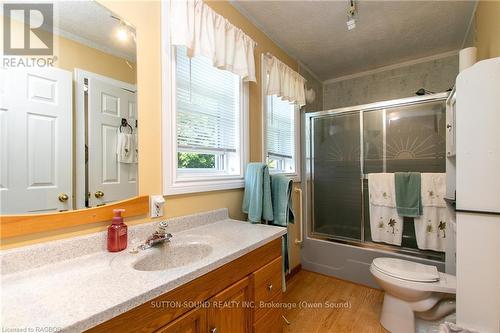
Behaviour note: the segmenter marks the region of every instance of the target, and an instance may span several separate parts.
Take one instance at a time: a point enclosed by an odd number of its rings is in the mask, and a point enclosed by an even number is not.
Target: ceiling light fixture
[[[125,25],[121,25],[117,30],[116,32],[116,36],[120,42],[125,42],[128,40],[129,36],[129,32],[126,26]]]
[[[131,24],[126,21],[121,19],[118,17],[111,15],[111,19],[112,18],[118,21],[119,21],[119,25],[115,32],[115,35],[118,40],[124,43],[128,41],[130,37],[131,38],[132,38],[135,43],[136,39],[135,30]]]
[[[347,18],[347,22],[346,22],[348,30],[353,30],[356,26],[356,21],[354,17],[356,13],[356,6],[354,0],[348,0]]]

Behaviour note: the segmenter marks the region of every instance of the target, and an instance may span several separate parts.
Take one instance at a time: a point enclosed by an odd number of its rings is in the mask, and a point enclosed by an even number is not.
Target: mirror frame
[[[149,196],[139,196],[129,199],[112,203],[107,205],[85,209],[66,211],[64,212],[32,215],[27,214],[23,215],[6,215],[0,216],[0,239],[27,235],[50,231],[99,222],[110,221],[113,216],[113,209],[122,208],[126,211],[122,213],[124,217],[130,217],[148,214],[149,210]]]

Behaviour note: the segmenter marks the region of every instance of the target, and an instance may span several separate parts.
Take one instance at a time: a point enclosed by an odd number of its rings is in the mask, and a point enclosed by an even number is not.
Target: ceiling
[[[346,28],[348,1],[232,1],[233,5],[245,16],[255,24],[290,55],[301,62],[322,80],[326,80],[451,51],[462,48],[476,5],[476,1],[375,1],[361,0],[357,2],[356,28],[350,31]]]
[[[112,13],[107,9],[95,1],[56,1],[54,8],[54,20],[55,32],[65,37],[105,52],[133,61],[136,59],[136,47],[135,42],[131,39],[125,42],[119,41],[116,37],[116,31],[120,25],[120,21],[111,17]]]

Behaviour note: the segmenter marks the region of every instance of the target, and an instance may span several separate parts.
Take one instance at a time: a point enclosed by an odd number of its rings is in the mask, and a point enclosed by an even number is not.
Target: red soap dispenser
[[[127,246],[127,233],[128,233],[126,224],[123,222],[123,218],[120,214],[126,210],[124,209],[113,209],[114,216],[112,219],[112,224],[108,228],[107,247],[109,252],[116,252],[124,250]]]

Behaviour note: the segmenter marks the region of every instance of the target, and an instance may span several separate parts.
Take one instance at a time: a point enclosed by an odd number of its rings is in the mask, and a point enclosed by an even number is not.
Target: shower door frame
[[[302,217],[305,222],[304,234],[304,238],[335,242],[353,246],[380,250],[432,260],[444,261],[444,256],[430,251],[400,247],[367,241],[365,241],[364,223],[365,215],[364,188],[363,181],[368,178],[364,173],[364,147],[363,142],[364,128],[363,117],[365,112],[384,110],[391,108],[423,104],[441,101],[445,103],[450,93],[448,92],[391,100],[327,110],[314,112],[304,113],[302,119],[302,171],[303,176],[302,187],[305,204],[303,208]],[[314,168],[312,154],[314,146],[314,141],[312,137],[313,125],[312,121],[317,118],[327,117],[349,113],[354,114],[358,113],[360,125],[359,129],[360,141],[360,169],[361,219],[361,235],[360,240],[351,239],[339,236],[335,236],[314,232]],[[383,164],[384,172],[386,169],[386,124],[384,116],[383,129]]]

